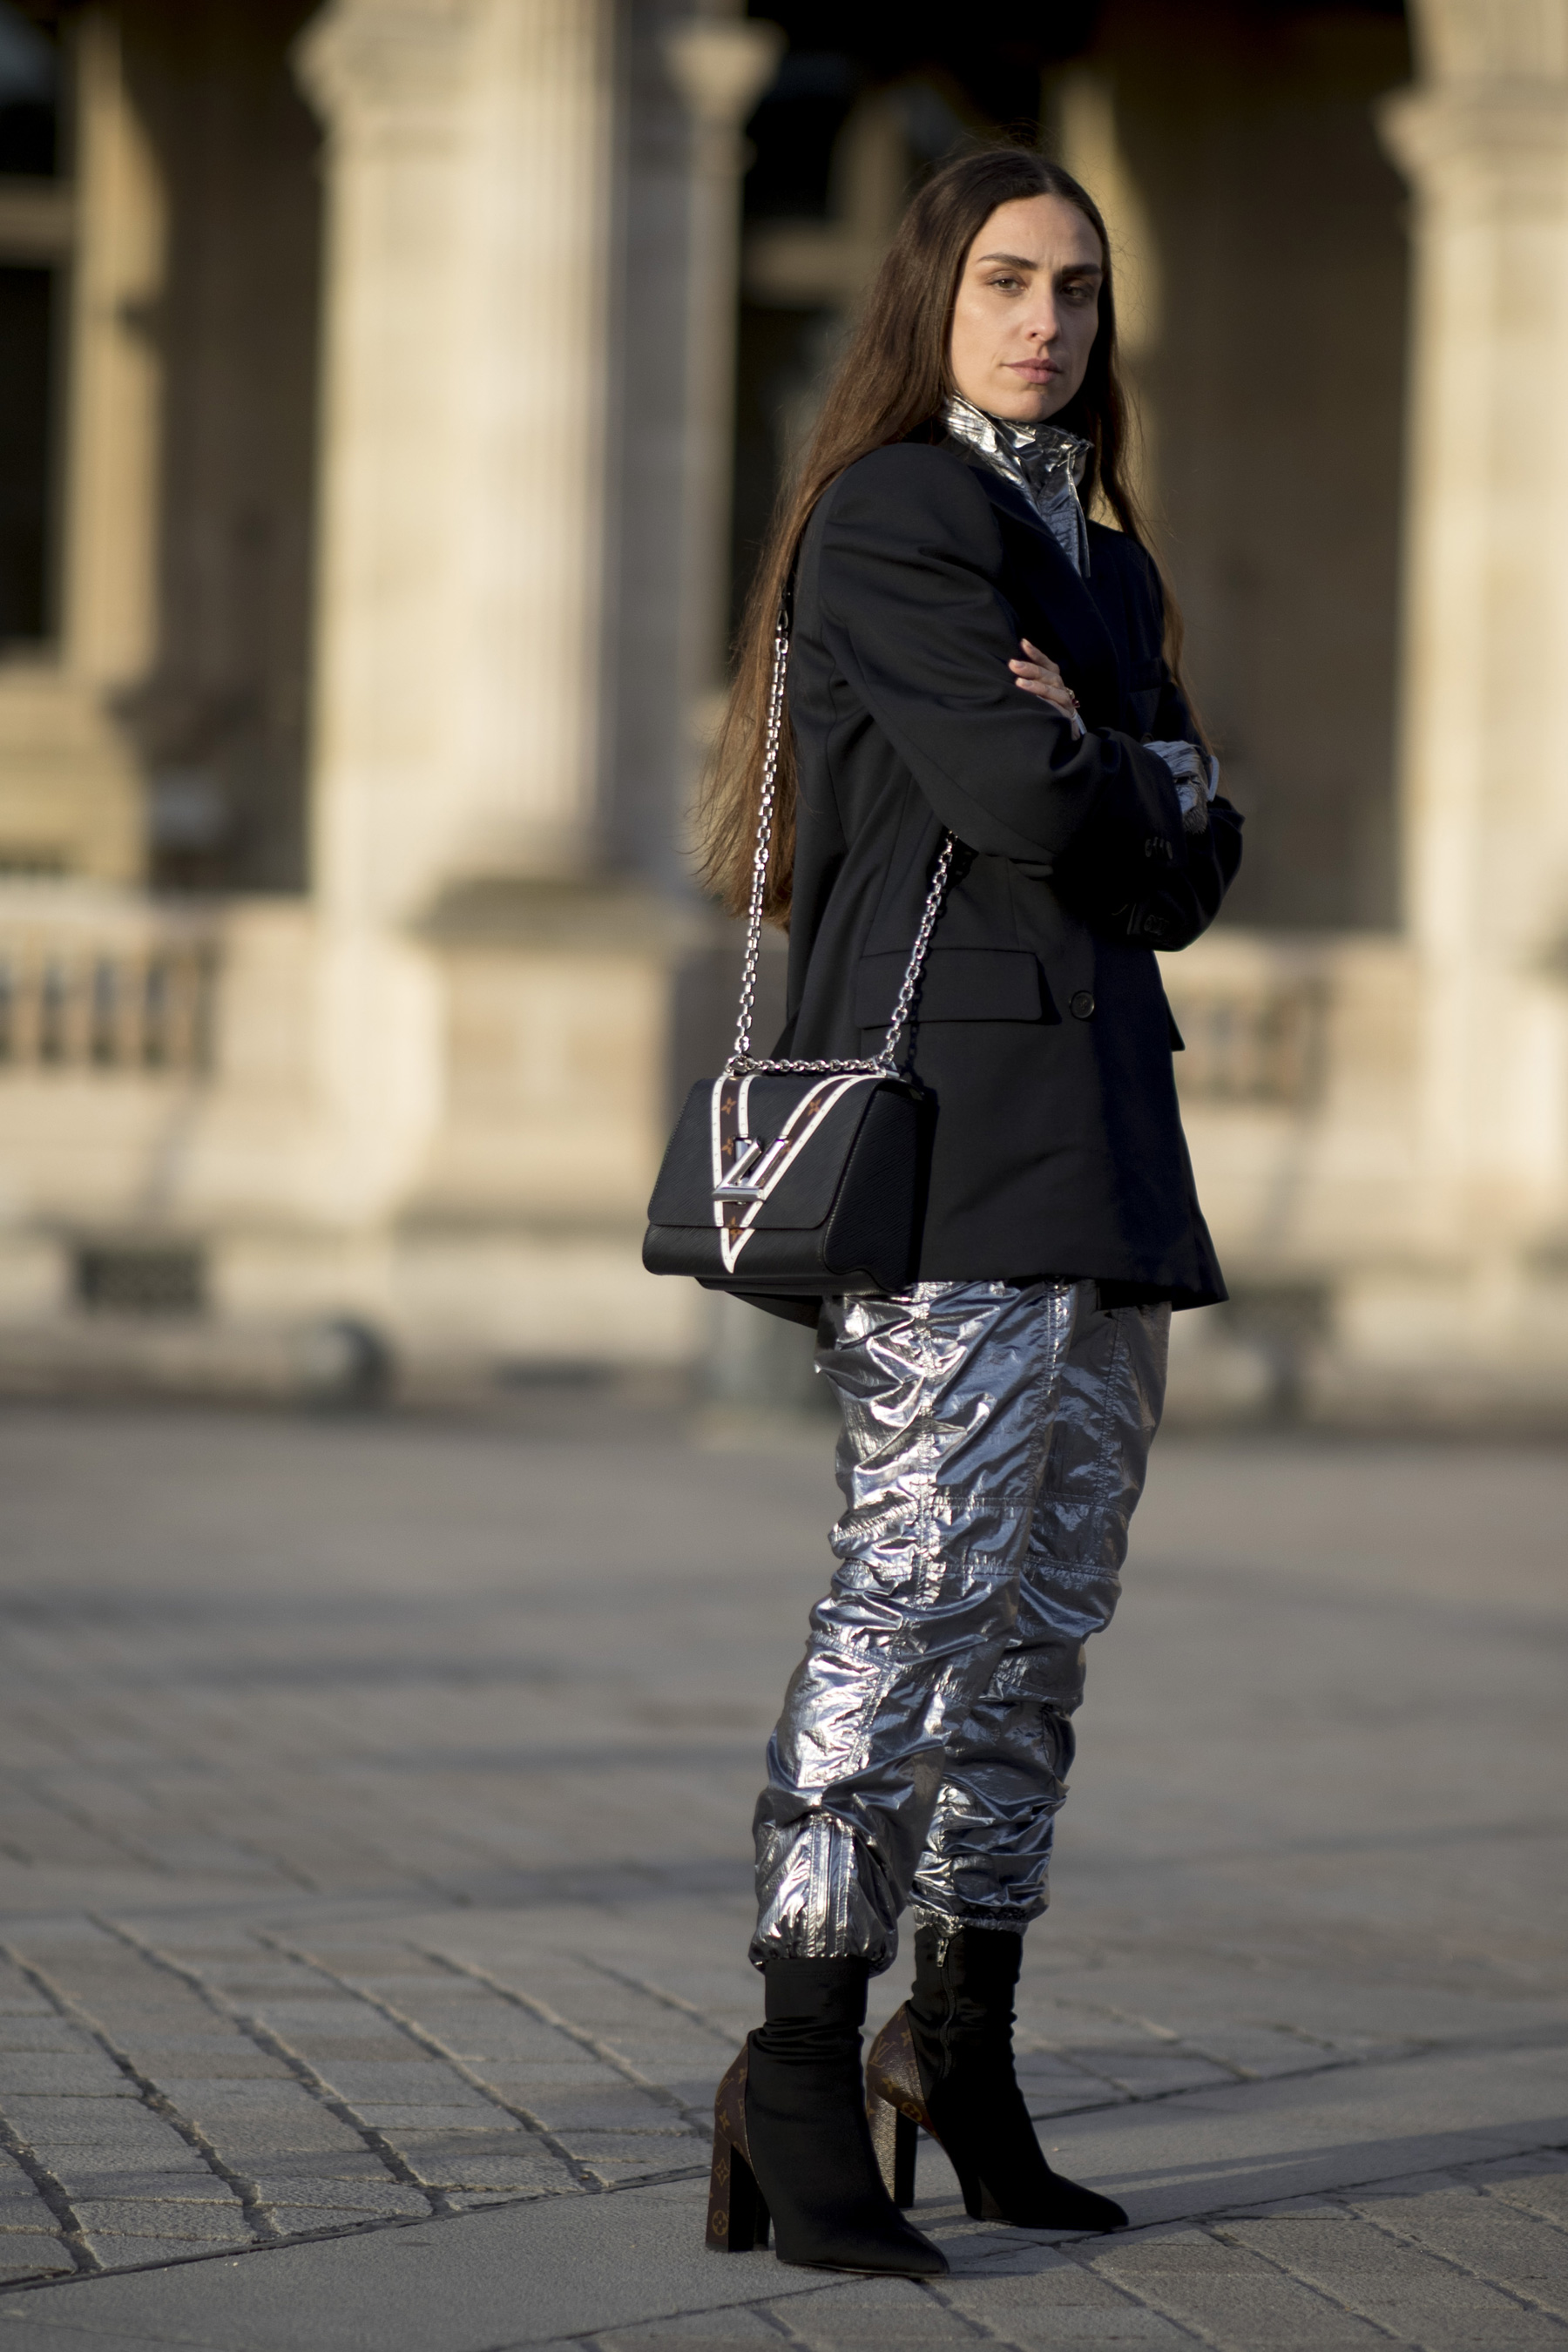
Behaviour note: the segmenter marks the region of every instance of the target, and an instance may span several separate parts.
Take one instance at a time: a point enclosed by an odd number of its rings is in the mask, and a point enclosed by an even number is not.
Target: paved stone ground
[[[759,2004],[747,1965],[747,1825],[762,1744],[824,1567],[832,1496],[825,1429],[726,1451],[654,1411],[538,1397],[504,1419],[316,1423],[258,1416],[11,1408],[0,1416],[0,2352],[310,2352],[883,2346],[1310,2347],[1568,2347],[1568,1968],[1564,1949],[1568,1461],[1561,1454],[1170,1439],[1159,1449],[1118,1626],[1097,1647],[1051,1916],[1030,1938],[1020,2035],[1035,2115],[1062,2168],[1122,2196],[1137,2226],[1115,2241],[1072,2241],[970,2225],[940,2157],[921,2154],[920,2216],[954,2263],[941,2287],[834,2280],[700,2248],[707,2116],[714,2082]],[[879,2017],[903,1995],[901,1969],[876,1987]]]

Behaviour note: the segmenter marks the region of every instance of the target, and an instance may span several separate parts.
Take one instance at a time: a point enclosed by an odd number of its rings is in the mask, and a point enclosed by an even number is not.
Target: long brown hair
[[[1147,528],[1127,478],[1130,414],[1119,371],[1110,243],[1102,216],[1086,190],[1064,170],[1031,150],[1006,146],[963,157],[938,171],[910,203],[877,277],[859,323],[829,384],[815,429],[793,480],[784,487],[750,592],[737,641],[734,679],[698,808],[700,876],[731,913],[743,912],[750,897],[775,625],[803,532],[819,497],[859,457],[901,439],[937,417],[952,388],[948,355],[951,324],[965,257],[993,211],[1012,200],[1052,194],[1075,205],[1094,227],[1103,256],[1098,329],[1080,392],[1052,421],[1082,435],[1091,444],[1081,493],[1087,509],[1100,497],[1124,532],[1152,554]],[[772,850],[763,908],[768,920],[787,925],[792,893],[795,822],[794,744],[786,723],[781,734]],[[1182,622],[1167,586],[1167,651],[1179,663]]]

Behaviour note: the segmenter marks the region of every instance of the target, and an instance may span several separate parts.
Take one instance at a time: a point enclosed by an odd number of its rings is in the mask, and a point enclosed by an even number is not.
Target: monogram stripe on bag
[[[751,1076],[737,1080],[728,1076],[715,1082],[712,1090],[712,1135],[715,1223],[721,1229],[721,1250],[726,1272],[733,1272],[762,1208],[830,1112],[853,1088],[879,1081],[876,1073],[844,1076],[809,1092],[793,1108],[778,1137],[764,1147],[747,1133]]]

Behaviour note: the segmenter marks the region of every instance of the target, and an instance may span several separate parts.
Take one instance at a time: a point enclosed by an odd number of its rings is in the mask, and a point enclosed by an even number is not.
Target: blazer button
[[[1086,1021],[1093,1016],[1096,1007],[1096,1000],[1091,991],[1081,990],[1072,994],[1069,1000],[1069,1010],[1076,1018]]]

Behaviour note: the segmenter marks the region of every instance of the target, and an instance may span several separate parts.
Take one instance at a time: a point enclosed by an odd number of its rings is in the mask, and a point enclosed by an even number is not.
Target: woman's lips
[[[1018,374],[1026,381],[1036,383],[1046,383],[1060,373],[1059,368],[1048,362],[1007,362],[1011,371]]]

